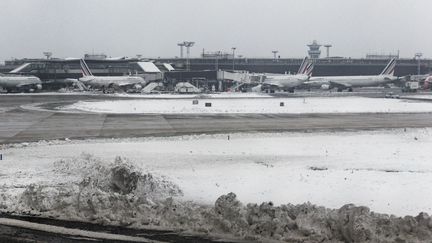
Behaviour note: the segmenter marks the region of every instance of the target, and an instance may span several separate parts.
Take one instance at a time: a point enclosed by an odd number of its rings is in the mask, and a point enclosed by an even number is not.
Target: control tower
[[[319,58],[321,53],[320,49],[321,45],[317,43],[316,39],[315,41],[314,39],[312,43],[307,45],[309,48],[308,54],[311,59],[317,59]]]

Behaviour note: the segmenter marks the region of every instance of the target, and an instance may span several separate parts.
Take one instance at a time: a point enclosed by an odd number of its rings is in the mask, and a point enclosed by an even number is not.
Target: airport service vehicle
[[[384,69],[379,75],[355,76],[330,76],[314,77],[310,77],[309,81],[305,82],[305,84],[311,87],[315,87],[319,86],[322,89],[328,89],[337,88],[338,93],[344,90],[352,92],[354,87],[374,87],[386,85],[394,82],[400,79],[394,75],[394,70],[396,66],[396,59],[391,59],[390,61]]]
[[[77,79],[85,85],[90,87],[94,89],[100,89],[105,92],[110,92],[115,91],[119,89],[126,91],[132,89],[137,90],[141,90],[146,83],[143,77],[135,76],[94,76],[86,63],[84,59],[80,59],[81,70],[84,77]]]
[[[260,89],[269,92],[274,93],[275,90],[282,90],[292,92],[294,92],[295,87],[302,85],[305,81],[309,80],[311,74],[313,69],[313,63],[305,57],[296,75],[288,74],[268,74],[264,75],[264,81],[260,85]],[[256,88],[252,89],[256,91]]]
[[[428,90],[431,89],[432,83],[432,76],[428,76],[424,81],[423,88],[424,90]]]
[[[417,91],[419,88],[420,87],[419,82],[415,81],[407,81],[409,82],[405,82],[403,89],[402,87],[402,92],[417,92]]]

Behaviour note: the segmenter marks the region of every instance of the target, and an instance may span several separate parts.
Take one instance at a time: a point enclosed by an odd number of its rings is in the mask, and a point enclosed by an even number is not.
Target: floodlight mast
[[[417,75],[420,75],[421,69],[421,58],[423,54],[419,52],[415,54],[415,56],[417,60]]]
[[[326,48],[326,57],[329,58],[330,56],[330,48],[333,46],[331,44],[327,44],[323,46]]]
[[[235,68],[235,50],[238,48],[235,47],[230,48],[232,49],[232,69],[234,72]]]
[[[52,52],[47,51],[42,53],[44,54],[42,55],[46,56],[46,59],[50,59],[52,55]]]
[[[184,41],[183,43],[179,43],[177,44],[180,48],[180,58],[183,58],[183,47],[185,46]]]
[[[280,51],[277,50],[273,50],[272,52],[274,56],[274,61],[276,61],[277,57],[277,53]]]
[[[195,43],[196,42],[188,41],[184,41],[183,43],[186,48],[187,52],[187,60],[186,65],[188,72],[190,69],[190,49]]]

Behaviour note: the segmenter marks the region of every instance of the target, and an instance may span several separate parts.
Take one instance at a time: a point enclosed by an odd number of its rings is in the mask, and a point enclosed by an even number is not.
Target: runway
[[[408,114],[398,113],[327,114],[232,114],[204,115],[198,114],[190,115],[172,114],[154,115],[132,114],[100,114],[78,113],[62,113],[51,111],[42,111],[22,109],[22,105],[34,103],[67,102],[72,102],[80,100],[87,100],[106,99],[106,96],[90,95],[39,95],[35,96],[13,95],[1,95],[0,100],[0,144],[25,142],[58,139],[117,138],[130,137],[163,136],[209,133],[264,132],[295,131],[338,130],[358,130],[373,129],[427,127],[432,126],[432,113],[412,113]],[[113,99],[126,99],[113,97]]]

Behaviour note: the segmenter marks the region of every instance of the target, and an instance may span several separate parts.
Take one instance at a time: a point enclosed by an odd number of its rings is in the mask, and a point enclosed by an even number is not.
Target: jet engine
[[[330,89],[330,85],[328,84],[322,84],[320,88],[323,90],[329,90]]]

